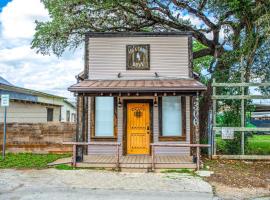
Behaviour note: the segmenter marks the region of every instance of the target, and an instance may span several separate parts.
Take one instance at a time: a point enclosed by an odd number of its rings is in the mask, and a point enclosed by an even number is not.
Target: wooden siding
[[[93,38],[89,38],[89,49],[88,53],[87,66],[89,66],[89,79],[118,79],[117,74],[121,73],[123,79],[142,78],[142,74],[144,78],[155,78],[155,72],[157,72],[159,76],[165,77],[188,78],[189,76],[189,61],[188,40],[188,36],[177,36],[173,37],[127,37]],[[126,70],[126,44],[150,44],[150,70]]]
[[[165,155],[190,155],[190,148],[186,147],[177,148],[167,147],[156,147],[156,154]],[[190,143],[190,97],[187,96],[186,99],[186,141],[163,142],[161,143],[171,144],[175,144]],[[93,147],[88,147],[88,154],[97,154],[108,155],[115,154],[116,148],[112,146],[91,146]],[[159,135],[158,106],[153,105],[153,142],[159,142],[158,139]],[[123,106],[119,107],[117,107],[118,113],[118,136],[117,141],[123,144],[122,140],[123,136]],[[122,103],[125,98],[125,100],[130,99],[155,99],[152,97],[121,97]],[[88,141],[91,141],[90,134],[91,129],[89,128],[88,131]],[[120,151],[120,155],[124,154],[123,153],[123,146],[121,146]],[[90,127],[90,113],[88,110],[89,119],[88,124],[89,122],[89,127]],[[90,97],[89,97],[89,99],[91,98],[91,101],[93,97]]]
[[[53,121],[55,122],[59,122],[60,118],[60,106],[48,106],[40,104],[30,103],[16,102],[12,101],[14,102],[10,102],[10,106],[8,107],[7,118],[7,122],[9,123],[13,122],[24,123],[43,123],[47,122],[47,108],[53,108]],[[0,106],[0,121],[3,122],[4,108]]]

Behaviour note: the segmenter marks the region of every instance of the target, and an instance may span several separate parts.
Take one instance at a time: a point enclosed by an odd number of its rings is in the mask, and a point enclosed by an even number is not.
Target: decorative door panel
[[[150,152],[150,108],[149,103],[128,103],[127,106],[127,154],[149,154]]]

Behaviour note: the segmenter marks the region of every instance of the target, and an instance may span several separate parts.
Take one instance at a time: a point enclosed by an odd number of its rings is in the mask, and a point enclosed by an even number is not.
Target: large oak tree
[[[75,0],[41,0],[49,12],[51,20],[47,22],[36,22],[36,32],[32,43],[32,47],[42,54],[48,54],[53,53],[60,57],[66,49],[75,49],[83,43],[85,33],[92,31],[104,32],[135,31],[191,31],[196,42],[196,47],[193,56],[195,60],[195,72],[208,71],[202,76],[208,85],[208,90],[201,102],[203,111],[201,117],[201,132],[206,134],[207,112],[211,105],[210,97],[211,91],[211,81],[214,76],[221,81],[227,81],[236,74],[240,66],[240,56],[242,59],[247,72],[245,77],[248,81],[253,73],[258,74],[264,72],[264,78],[270,78],[266,75],[269,70],[269,53],[269,22],[270,0],[194,0],[192,1],[186,0]]]

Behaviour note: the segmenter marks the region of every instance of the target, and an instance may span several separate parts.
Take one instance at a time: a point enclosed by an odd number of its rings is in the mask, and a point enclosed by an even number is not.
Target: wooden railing
[[[155,147],[189,147],[193,148],[192,147],[196,148],[196,158],[197,156],[196,167],[198,171],[200,168],[200,148],[208,147],[209,149],[210,145],[206,144],[173,144],[157,143],[153,143],[151,144],[152,152],[152,169],[154,172],[155,168]]]
[[[120,154],[119,152],[121,143],[117,142],[85,142],[63,142],[64,145],[72,145],[73,147],[72,165],[74,167],[76,167],[76,153],[77,146],[116,146],[116,168],[119,169],[120,165]]]

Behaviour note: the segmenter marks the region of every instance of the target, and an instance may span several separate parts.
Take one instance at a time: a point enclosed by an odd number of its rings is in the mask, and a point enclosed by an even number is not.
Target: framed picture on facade
[[[148,44],[138,44],[134,45],[127,45],[126,48],[126,66],[127,70],[150,70],[150,45]]]

